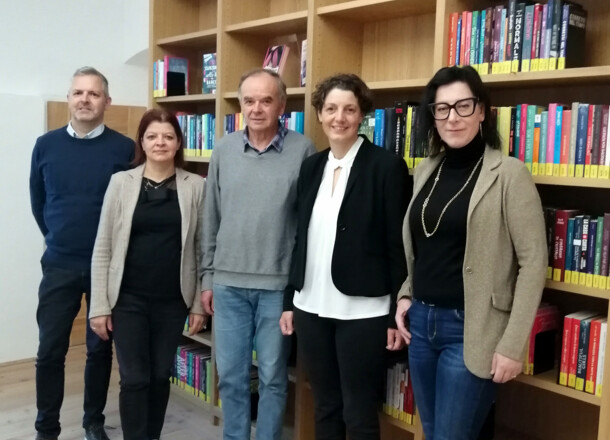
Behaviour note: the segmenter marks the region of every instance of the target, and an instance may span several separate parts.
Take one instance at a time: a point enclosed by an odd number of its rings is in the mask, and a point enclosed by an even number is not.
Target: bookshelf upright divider
[[[316,83],[328,75],[339,72],[352,72],[362,77],[375,93],[375,107],[391,106],[395,100],[418,100],[427,82],[437,70],[446,64],[449,45],[449,18],[451,13],[484,9],[492,4],[483,0],[150,0],[150,84],[154,61],[166,55],[184,56],[191,62],[189,96],[153,98],[151,89],[149,107],[160,107],[178,111],[215,114],[216,139],[222,137],[224,115],[240,111],[236,89],[240,76],[247,70],[261,66],[268,46],[307,39],[306,86],[301,88],[297,77],[284,78],[288,88],[287,111],[305,111],[305,134],[312,138],[319,149],[326,148],[326,140],[311,106],[311,94]],[[538,376],[527,376],[502,387],[497,404],[497,439],[509,439],[514,432],[545,439],[564,440],[576,438],[606,440],[610,438],[610,391],[605,391],[601,398],[575,392],[557,385],[551,372]],[[610,103],[610,2],[596,0],[577,0],[588,12],[586,39],[586,63],[584,67],[563,70],[486,75],[482,78],[490,89],[494,106],[505,106],[528,102],[543,105],[553,102]],[[610,180],[535,176],[543,203],[595,213],[610,212]],[[609,312],[610,291],[548,281],[543,299],[558,304],[563,314],[588,307],[604,313]],[[296,391],[295,439],[306,440],[313,439],[313,399],[303,375],[298,371]],[[382,439],[424,439],[419,420],[412,427],[382,414]],[[217,52],[217,89],[215,94],[201,94],[202,53]],[[208,158],[189,157],[189,169],[205,174]],[[610,379],[610,361],[605,361],[604,376]],[[606,358],[610,358],[610,343],[606,349]]]

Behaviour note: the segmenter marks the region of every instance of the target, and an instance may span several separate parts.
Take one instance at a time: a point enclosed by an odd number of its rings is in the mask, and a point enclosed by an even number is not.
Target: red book
[[[590,104],[589,109],[587,125],[587,135],[585,153],[585,170],[584,177],[590,177],[590,172],[591,158],[593,138],[593,121],[595,110],[595,106]]]
[[[590,330],[590,337],[587,357],[587,361],[585,385],[585,391],[591,394],[595,394],[597,373],[599,344],[600,337],[601,323],[601,319],[595,319],[591,321]]]
[[[472,12],[468,11],[466,15],[466,25],[465,46],[464,55],[465,57],[462,63],[464,65],[470,65],[470,55],[472,43],[471,41],[472,27]]]
[[[572,315],[572,323],[570,347],[568,370],[568,387],[575,388],[576,382],[576,377],[580,331],[581,320],[589,318],[596,314],[593,312],[584,311]]]
[[[533,28],[532,35],[531,60],[539,58],[539,44],[540,46],[539,38],[541,34],[540,28],[541,26],[541,21],[542,5],[537,2],[534,6]]]
[[[464,65],[465,56],[466,34],[465,30],[467,21],[467,17],[468,11],[463,11],[462,14],[462,26],[460,42],[460,65]]]
[[[457,34],[457,30],[458,14],[459,13],[455,12],[450,15],[449,22],[449,43],[448,48],[449,46],[448,61],[448,66],[455,66],[457,41],[456,42]]]
[[[565,262],[568,219],[579,214],[580,210],[571,210],[557,209],[555,217],[554,240],[553,271],[553,281],[564,281],[566,262]]]
[[[408,384],[406,389],[405,398],[405,403],[404,407],[406,414],[412,416],[407,418],[407,422],[411,424],[413,423],[413,416],[415,413],[415,407],[412,383],[410,375],[409,370],[407,370]]]
[[[563,109],[562,130],[561,146],[560,155],[560,177],[567,177],[569,157],[570,153],[571,127],[571,110],[567,110]]]
[[[572,330],[572,315],[566,315],[564,319],[562,341],[561,352],[561,356],[559,372],[559,384],[564,386],[568,386],[568,370],[570,354],[571,350]]]

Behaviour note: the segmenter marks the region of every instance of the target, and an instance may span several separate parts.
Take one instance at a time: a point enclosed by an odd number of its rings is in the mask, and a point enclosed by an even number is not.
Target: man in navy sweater
[[[61,432],[59,418],[64,392],[64,367],[72,325],[79,310],[83,293],[89,306],[90,294],[90,271],[91,259],[103,198],[111,176],[115,172],[128,169],[134,153],[134,141],[103,125],[104,113],[111,103],[107,79],[93,67],[83,67],[74,73],[67,98],[71,118],[67,126],[49,132],[38,138],[32,154],[30,181],[30,192],[32,211],[45,240],[46,248],[41,260],[43,275],[39,290],[39,302],[36,315],[39,328],[39,343],[36,366],[37,417],[35,424],[37,440],[56,440]],[[103,414],[111,371],[112,355],[112,342],[102,340],[87,326],[87,357],[85,371],[84,418],[85,440],[108,440],[103,427],[105,418]]]

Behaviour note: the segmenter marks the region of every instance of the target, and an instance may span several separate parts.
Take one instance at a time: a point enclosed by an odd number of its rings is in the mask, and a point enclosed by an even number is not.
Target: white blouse
[[[343,199],[352,164],[364,139],[360,137],[342,159],[336,159],[331,150],[323,175],[312,212],[308,231],[307,246],[306,268],[303,288],[300,292],[296,292],[293,300],[294,306],[302,310],[322,317],[346,320],[353,319],[371,318],[385,315],[389,312],[390,300],[390,295],[375,297],[353,296],[343,294],[337,289],[332,280],[331,269],[332,255],[335,242],[338,215]],[[334,170],[339,167],[341,168],[333,193]],[[348,260],[342,264],[350,264]]]

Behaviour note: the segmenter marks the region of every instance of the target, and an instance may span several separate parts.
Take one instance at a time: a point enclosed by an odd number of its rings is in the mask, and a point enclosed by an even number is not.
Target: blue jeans
[[[414,300],[408,314],[412,338],[409,348],[409,365],[416,405],[420,415],[426,440],[476,440],[487,415],[495,399],[497,387],[493,380],[478,378],[465,367],[463,353],[464,312],[460,310],[442,308],[428,305]]]
[[[43,264],[43,276],[39,290],[39,301],[36,316],[39,329],[39,344],[36,365],[36,397],[38,410],[35,426],[37,431],[51,437],[58,436],[61,431],[59,417],[64,394],[65,360],[69,345],[69,340],[73,322],[79,311],[83,293],[85,293],[88,307],[90,303],[90,272],[51,267]],[[112,363],[112,341],[103,341],[91,330],[87,319],[86,334],[87,356],[84,378],[85,386],[83,427],[94,425],[103,425],[105,420],[103,413],[106,402]]]
[[[253,342],[255,337],[258,364],[259,390],[258,415],[257,421],[256,436],[257,440],[279,440],[281,436],[283,419],[287,394],[287,360],[289,353],[289,338],[282,335],[280,330],[279,321],[283,308],[283,291],[275,291],[232,287],[214,284],[213,289],[215,314],[214,323],[216,358],[219,380],[218,384],[223,413],[223,439],[228,440],[250,440],[250,371],[252,363]]]

